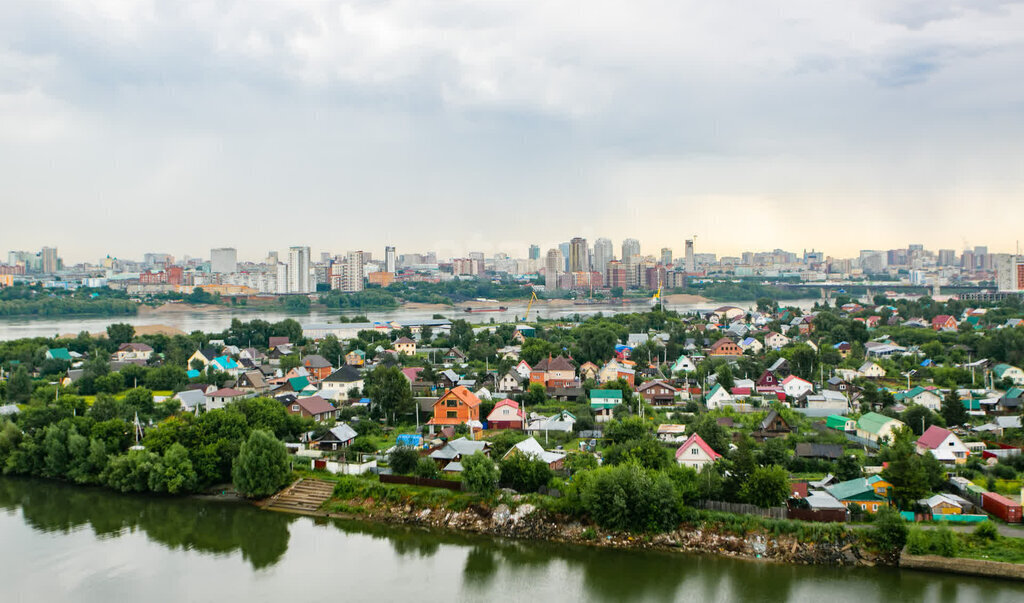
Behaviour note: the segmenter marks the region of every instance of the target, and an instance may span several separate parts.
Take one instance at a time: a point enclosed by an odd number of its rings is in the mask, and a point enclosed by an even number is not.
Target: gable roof
[[[55,348],[48,351],[51,358],[55,359],[68,361],[72,361],[72,358],[68,349],[69,348]]]
[[[204,395],[208,397],[233,397],[246,396],[245,392],[240,391],[236,389],[230,388],[222,388]]]
[[[575,367],[568,359],[561,355],[560,355],[553,358],[549,356],[548,358],[542,360],[532,367],[532,370],[537,371],[575,371]]]
[[[407,337],[402,337],[394,341],[394,344],[413,344],[417,343],[412,339]]]
[[[503,458],[507,458],[516,451],[523,454],[528,457],[541,460],[549,465],[566,457],[566,452],[550,452],[545,450],[533,436],[514,445],[514,446],[507,451]]]
[[[311,354],[313,355],[308,355],[302,358],[302,365],[311,368],[328,368],[332,366],[330,362],[322,356],[317,354]]]
[[[883,500],[874,491],[867,479],[862,477],[838,483],[827,488],[826,491],[838,500]]]
[[[358,435],[353,428],[346,423],[340,423],[317,438],[313,440],[318,442],[326,440],[333,441],[346,442],[354,439]]]
[[[205,403],[205,392],[201,389],[186,389],[175,394],[174,399],[179,400],[183,408],[189,410],[193,409],[197,406]]]
[[[697,445],[702,450],[713,460],[720,458],[723,456],[716,452],[696,433],[693,433],[677,450],[674,457],[678,458],[686,450],[690,449],[693,445]]]
[[[858,428],[871,433],[878,434],[885,424],[895,419],[891,417],[874,412],[870,412],[863,415],[857,422],[857,426]]]
[[[916,444],[928,449],[933,450],[940,446],[952,432],[937,425],[931,425],[918,439]]]
[[[781,420],[788,428],[788,423],[778,413],[775,409],[771,409],[766,416],[760,423],[760,429],[765,430],[769,428],[774,420],[777,419]]]
[[[358,381],[362,379],[362,376],[358,369],[350,365],[344,365],[333,372],[322,380],[325,382],[331,382],[350,383]]]
[[[480,403],[480,399],[468,389],[464,386],[457,386],[447,392],[437,400],[434,404],[435,405],[447,398],[453,397],[470,407],[477,407]]]
[[[335,407],[320,396],[310,396],[312,397],[298,398],[295,403],[299,405],[301,409],[311,414],[321,414],[335,411]]]

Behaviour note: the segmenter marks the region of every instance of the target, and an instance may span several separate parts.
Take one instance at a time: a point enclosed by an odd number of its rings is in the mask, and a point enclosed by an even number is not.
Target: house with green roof
[[[904,405],[917,404],[934,411],[938,411],[941,408],[942,398],[938,391],[927,389],[919,385],[909,390],[898,392],[894,394],[895,401]]]
[[[48,349],[44,357],[49,360],[58,360],[72,362],[73,360],[70,351],[66,348]]]
[[[829,428],[844,432],[856,430],[856,420],[839,415],[830,415],[826,417],[826,426]]]
[[[623,403],[623,394],[621,390],[603,389],[597,389],[589,391],[590,402],[592,410],[607,410]]]
[[[902,421],[888,416],[873,412],[870,412],[865,414],[857,420],[856,426],[857,436],[875,442],[890,441],[893,439],[895,430],[906,426]]]
[[[1007,364],[1003,363],[993,366],[993,373],[997,380],[1009,379],[1016,385],[1024,385],[1024,372],[1021,368]]]
[[[1007,391],[1003,397],[1013,399],[1018,399],[1024,397],[1024,388],[1014,386]]]
[[[865,511],[875,513],[881,508],[890,506],[889,498],[893,485],[877,475],[867,478],[858,478],[838,483],[826,489],[828,493],[845,505],[855,504]]]

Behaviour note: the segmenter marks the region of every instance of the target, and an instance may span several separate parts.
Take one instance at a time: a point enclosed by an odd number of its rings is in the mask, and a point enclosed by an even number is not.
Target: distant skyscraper
[[[545,264],[545,288],[550,291],[558,290],[558,277],[563,261],[559,249],[552,248],[547,252]]]
[[[623,240],[621,247],[622,253],[621,259],[625,262],[629,258],[640,255],[641,251],[640,242],[636,239],[628,238]]]
[[[999,254],[995,260],[995,267],[997,275],[997,283],[999,291],[1024,291],[1024,256],[1019,256],[1008,254]]]
[[[685,256],[684,260],[685,264],[685,271],[691,273],[696,272],[696,266],[694,248],[694,241],[688,238],[685,242]]]
[[[671,267],[673,259],[672,248],[661,248],[661,264],[666,267]]]
[[[298,246],[289,248],[288,275],[288,293],[308,293],[314,290],[310,285],[310,248],[307,246]]]
[[[560,252],[563,262],[560,272],[568,271],[569,265],[570,252],[571,244],[570,242],[559,243],[558,249]]]
[[[956,257],[955,250],[951,249],[940,249],[938,253],[938,264],[941,266],[951,266],[955,265],[955,259]]]
[[[279,264],[279,253],[276,251],[268,251],[267,257],[265,263],[272,266]]]
[[[237,252],[235,248],[219,248],[211,250],[211,272],[220,274],[237,273]]]
[[[611,240],[606,238],[599,238],[595,241],[592,265],[592,269],[601,273],[605,276],[605,282],[608,282],[607,273],[608,267],[608,263],[614,259],[614,249]]]
[[[528,259],[533,260],[540,260],[540,249],[539,245],[533,244],[535,245],[530,245],[528,253]]]
[[[59,259],[57,253],[57,249],[52,247],[43,247],[40,253],[41,271],[46,274],[54,274],[58,269]]]
[[[363,290],[364,265],[365,253],[361,251],[349,251],[346,255],[343,264],[341,283],[341,290],[347,292],[355,292]]]
[[[569,262],[569,272],[585,272],[590,270],[589,263],[587,239],[580,237],[575,237],[570,241]]]
[[[386,246],[385,251],[385,264],[384,268],[386,272],[395,273],[397,269],[396,251],[394,246]]]

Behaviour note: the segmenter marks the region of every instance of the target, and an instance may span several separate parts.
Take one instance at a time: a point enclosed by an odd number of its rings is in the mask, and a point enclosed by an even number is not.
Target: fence
[[[347,463],[330,461],[322,459],[313,459],[311,462],[311,468],[315,470],[319,469],[328,471],[333,474],[358,475],[373,471],[377,466],[376,460],[371,460],[364,463]]]
[[[849,433],[843,432],[847,439],[853,442],[876,450],[880,448],[880,445],[876,442],[863,438],[857,436]]]
[[[843,522],[847,521],[849,511],[845,509],[807,509],[791,508],[787,510],[787,518],[796,520],[820,522]]]
[[[455,491],[462,491],[462,482],[458,481],[435,479],[395,475],[381,474],[378,476],[381,483],[389,483],[421,486],[443,488]]]
[[[753,505],[738,503],[733,503],[718,501],[703,501],[702,508],[713,511],[719,511],[737,514],[745,514],[756,515],[767,518],[776,519],[787,519],[787,509],[784,507],[777,507],[763,508]]]

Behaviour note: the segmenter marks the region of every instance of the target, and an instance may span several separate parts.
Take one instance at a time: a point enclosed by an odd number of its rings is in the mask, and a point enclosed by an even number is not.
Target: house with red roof
[[[932,329],[937,331],[948,330],[956,330],[958,325],[956,319],[949,315],[937,315],[931,320]]]
[[[803,395],[808,393],[813,392],[813,385],[809,382],[795,375],[791,375],[782,380],[780,385],[787,397],[794,399],[798,398]]]
[[[205,406],[206,410],[217,409],[223,408],[227,403],[249,396],[246,392],[231,388],[222,388],[205,394],[206,401]]]
[[[708,464],[712,464],[722,456],[711,448],[698,434],[694,433],[678,448],[675,454],[676,461],[679,465],[693,468],[699,471]]]
[[[932,453],[935,458],[946,464],[961,464],[966,463],[970,451],[955,433],[936,425],[931,425],[916,442],[916,449],[918,454]]]
[[[553,358],[549,354],[549,358],[543,359],[530,369],[530,383],[538,383],[548,388],[561,388],[578,386],[575,367],[570,360],[561,355]]]
[[[729,358],[743,356],[743,350],[732,340],[726,337],[723,337],[715,342],[709,349],[708,356],[713,357],[718,357]]]
[[[521,430],[524,425],[525,416],[524,412],[516,401],[509,399],[505,399],[498,402],[487,417],[488,429],[514,429]]]
[[[286,411],[290,414],[311,418],[317,422],[324,422],[337,417],[337,410],[335,406],[320,396],[309,396],[311,397],[299,398],[286,407]]]

